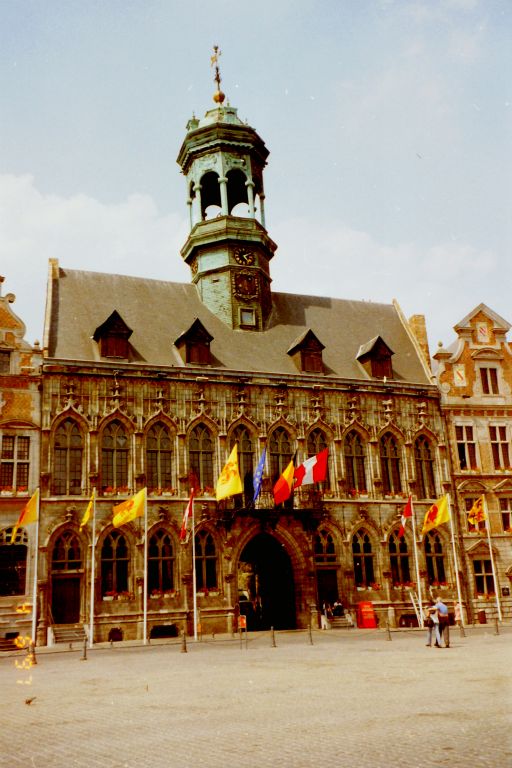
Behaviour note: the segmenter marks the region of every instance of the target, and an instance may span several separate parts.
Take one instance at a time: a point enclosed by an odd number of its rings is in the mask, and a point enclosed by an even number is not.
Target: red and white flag
[[[399,532],[399,538],[405,534],[405,526],[408,518],[412,518],[413,511],[412,502],[412,495],[409,495],[409,497],[401,516],[401,526]]]
[[[190,493],[190,498],[184,513],[179,539],[182,541],[186,540],[187,534],[188,521],[193,515],[193,507],[194,489],[192,489]]]
[[[318,454],[305,460],[302,464],[295,468],[294,473],[294,489],[298,488],[303,485],[322,482],[326,479],[328,459],[328,447]]]

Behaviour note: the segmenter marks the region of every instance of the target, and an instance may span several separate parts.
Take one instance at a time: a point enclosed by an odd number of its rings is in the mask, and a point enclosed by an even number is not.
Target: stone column
[[[250,218],[255,218],[254,194],[254,182],[248,179],[245,183],[246,189],[247,187],[248,200],[249,214]]]
[[[228,206],[227,183],[228,179],[224,176],[220,176],[218,180],[219,184],[220,191],[221,205],[221,209],[222,215],[227,216],[229,213]]]
[[[195,198],[196,202],[196,217],[197,221],[201,221],[202,219],[201,193],[201,189],[202,189],[201,185],[198,183],[194,185]]]

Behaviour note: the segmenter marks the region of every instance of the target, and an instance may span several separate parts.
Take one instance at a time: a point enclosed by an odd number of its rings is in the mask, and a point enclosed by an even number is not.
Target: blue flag
[[[262,478],[264,470],[266,453],[266,448],[264,448],[258,464],[257,468],[253,477],[253,487],[254,491],[253,502],[255,502],[259,495],[261,489],[262,483]]]

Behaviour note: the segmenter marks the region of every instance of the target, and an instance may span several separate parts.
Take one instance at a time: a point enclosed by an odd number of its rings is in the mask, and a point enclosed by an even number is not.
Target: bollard
[[[386,620],[386,624],[387,638],[385,638],[389,641],[391,641],[391,634],[390,629],[389,620]]]
[[[240,649],[242,649],[242,630],[243,629],[239,628],[239,635],[240,645]]]
[[[496,617],[495,620],[495,635],[499,635],[500,634],[499,630],[499,626],[498,617]]]
[[[272,643],[272,647],[276,648],[275,633],[273,625],[271,628],[271,635]]]
[[[35,651],[35,642],[31,641],[27,649],[27,655],[31,666],[37,665],[37,663]]]
[[[83,654],[81,658],[82,661],[86,661],[87,659],[87,639],[88,638],[84,637],[83,646]]]
[[[465,631],[464,627],[462,623],[461,622],[459,626],[460,632],[460,636],[462,637],[466,637]]]
[[[183,630],[182,635],[182,640],[181,653],[187,653],[187,647],[186,634],[185,630]]]
[[[310,621],[308,627],[309,637],[309,641],[312,646],[313,644],[312,623],[310,617]]]

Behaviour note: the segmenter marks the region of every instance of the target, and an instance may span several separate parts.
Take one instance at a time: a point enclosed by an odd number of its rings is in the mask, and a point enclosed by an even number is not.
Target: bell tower
[[[192,118],[187,125],[187,133],[177,159],[186,179],[190,220],[190,233],[180,253],[191,269],[192,281],[197,287],[203,303],[222,320],[235,329],[258,331],[264,328],[272,307],[269,263],[277,247],[265,229],[263,172],[269,152],[255,130],[240,120],[236,108],[224,104],[225,96],[220,89],[219,50],[216,45],[211,59],[216,90],[213,96],[215,107],[207,111],[203,119]]]

